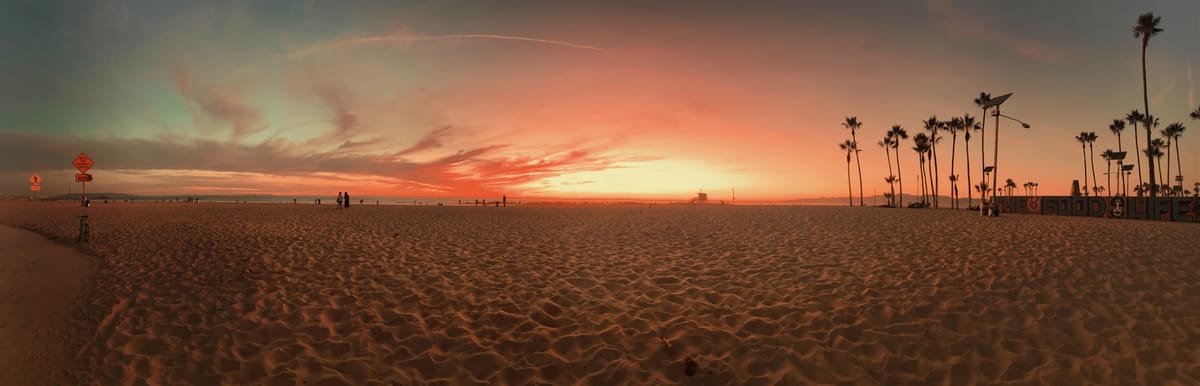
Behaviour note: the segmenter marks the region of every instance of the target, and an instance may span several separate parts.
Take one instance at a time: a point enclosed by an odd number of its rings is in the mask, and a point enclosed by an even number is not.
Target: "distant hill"
[[[116,200],[132,199],[141,197],[133,194],[117,193],[88,193],[87,195],[91,200],[102,199],[118,199]],[[62,194],[43,198],[49,200],[79,200],[83,197],[81,193],[72,193],[70,194]]]

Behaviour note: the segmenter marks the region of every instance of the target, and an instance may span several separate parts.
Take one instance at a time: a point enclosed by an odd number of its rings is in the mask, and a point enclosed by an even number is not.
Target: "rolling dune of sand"
[[[311,204],[118,204],[91,207],[92,242],[82,248],[104,260],[92,285],[81,295],[68,340],[79,363],[66,373],[82,384],[197,384],[338,385],[445,384],[986,384],[1011,382],[1053,384],[1198,384],[1200,375],[1200,227],[1191,224],[1019,215],[988,219],[969,212],[859,208],[742,206],[568,207],[427,207],[357,206],[345,211]],[[74,238],[78,207],[54,204],[1,203],[0,221],[62,238]],[[684,375],[684,358],[691,356],[700,364],[695,376]]]

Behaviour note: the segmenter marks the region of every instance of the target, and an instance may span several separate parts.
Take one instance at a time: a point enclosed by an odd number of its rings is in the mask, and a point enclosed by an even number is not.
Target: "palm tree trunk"
[[[847,170],[849,202],[849,206],[853,208],[853,192],[852,188],[851,165],[849,154],[847,154]]]
[[[926,205],[929,203],[928,196],[930,190],[930,186],[928,183],[928,165],[929,161],[926,156],[921,162],[922,171],[921,175],[922,187],[922,203]]]
[[[1162,176],[1163,170],[1160,168],[1158,171],[1158,178],[1160,183],[1163,178]],[[1155,155],[1157,159],[1157,163],[1161,165],[1162,159],[1161,153]],[[1154,187],[1155,190],[1159,190],[1160,186],[1156,185]]]
[[[981,178],[985,178],[987,174],[982,171],[986,166],[986,151],[985,144],[986,136],[987,108],[982,108],[980,141],[981,151],[980,149],[981,159],[980,165],[981,169]],[[980,189],[981,211],[982,211],[984,199],[987,193]],[[981,181],[982,183],[987,181]]]
[[[930,156],[927,157],[926,166],[928,169],[926,176],[926,180],[929,185],[927,202],[933,207],[937,207],[936,203],[937,197],[935,189],[936,188],[935,181],[935,170],[932,156],[933,154],[931,149]]]
[[[958,207],[957,183],[955,175],[955,160],[956,150],[957,136],[957,132],[952,134],[952,145],[951,168],[951,184],[952,208],[957,209]]]
[[[1145,115],[1147,120],[1144,124],[1145,128],[1148,146],[1152,140],[1151,125],[1148,123],[1152,116],[1148,107],[1148,90],[1147,81],[1146,58],[1146,48],[1148,41],[1148,36],[1143,40],[1142,55],[1142,66],[1143,88]],[[1150,183],[1152,187],[1150,193],[1150,197],[1155,197],[1157,189],[1155,178],[1155,163],[1153,157],[1147,157],[1150,177]]]
[[[885,145],[885,158],[888,163],[889,173],[889,177],[894,177],[891,165],[890,146]],[[892,194],[890,205],[895,206],[895,195],[894,180],[888,183]]]
[[[896,162],[897,168],[897,175],[902,177],[899,177],[900,192],[899,203],[899,207],[904,207],[903,200],[903,193],[904,195],[902,172],[900,162],[900,151],[898,147],[897,148]],[[897,137],[896,141],[898,142],[901,140]]]
[[[1171,150],[1171,143],[1167,142],[1166,146],[1167,150],[1166,157],[1167,161],[1165,171],[1165,177],[1162,182],[1165,185],[1169,186],[1171,185],[1170,181],[1171,177],[1171,164],[1170,160]],[[1167,141],[1170,141],[1169,137]]]
[[[855,156],[858,171],[858,175],[860,184],[860,207],[865,206],[863,196],[863,186],[861,168],[861,162],[859,158],[859,151],[857,147],[857,143],[855,134],[852,130],[852,139],[854,140],[855,148],[854,154]]]
[[[1118,177],[1118,183],[1120,186],[1118,192],[1123,196],[1128,195],[1122,190],[1125,185],[1123,180],[1124,176],[1124,172],[1122,170],[1119,170],[1117,175]],[[1121,137],[1120,131],[1117,132],[1118,140],[1118,152],[1123,152],[1122,138]],[[1123,159],[1117,161],[1119,168],[1122,169],[1123,164]]]
[[[1094,156],[1094,146],[1089,141],[1089,150],[1091,157],[1091,167],[1093,186],[1094,190],[1098,185],[1096,177],[1096,174],[1094,162],[1095,157]]]
[[[1181,166],[1182,166],[1181,159],[1181,154],[1179,148],[1179,140],[1177,136],[1174,141],[1175,143],[1176,149],[1175,153],[1177,158],[1176,167],[1176,175],[1182,179],[1182,175]],[[1182,185],[1182,180],[1180,180],[1180,184]]]
[[[940,207],[939,200],[940,171],[938,168],[936,146],[935,144],[936,136],[931,136],[931,157],[932,161],[931,163],[932,171],[930,175],[931,192],[933,196],[933,207],[936,208]]]
[[[1107,163],[1106,171],[1107,171],[1106,175],[1108,176],[1107,187],[1109,195],[1107,196],[1111,197],[1112,195],[1112,183],[1111,164],[1111,160],[1108,160]]]
[[[1165,185],[1164,180],[1167,178],[1163,175],[1164,171],[1162,168],[1159,168],[1159,189],[1161,192],[1161,185]],[[1156,155],[1157,161],[1156,159],[1156,164],[1158,165],[1162,165],[1162,160],[1163,156],[1161,155],[1162,153],[1158,154],[1160,155]]]
[[[1133,133],[1135,141],[1135,150],[1133,153],[1135,154],[1137,167],[1138,170],[1139,182],[1138,186],[1142,186],[1144,184],[1142,168],[1142,149],[1140,149],[1140,142],[1138,138],[1137,123],[1133,123]]]
[[[1084,195],[1087,195],[1087,144],[1085,144],[1081,146],[1084,151],[1084,182],[1084,191]]]
[[[965,145],[964,149],[966,154],[968,185],[968,210],[971,206],[972,200],[971,170],[969,150],[969,137],[965,136],[964,141],[965,141]],[[971,131],[971,128],[966,129]]]

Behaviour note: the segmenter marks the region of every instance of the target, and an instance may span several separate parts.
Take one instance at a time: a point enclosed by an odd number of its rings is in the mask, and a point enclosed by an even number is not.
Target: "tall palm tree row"
[[[1083,157],[1083,172],[1082,187],[1081,191],[1084,196],[1088,196],[1087,175],[1087,132],[1079,132],[1081,133],[1074,138],[1081,144],[1081,148]]]
[[[944,125],[942,121],[939,121],[935,116],[931,116],[923,122],[924,127],[929,133],[928,139],[929,147],[929,165],[932,169],[927,178],[930,185],[930,193],[933,199],[932,206],[935,208],[939,207],[938,202],[939,193],[938,184],[938,172],[936,143],[941,141],[938,135],[938,131],[943,129]]]
[[[900,154],[899,147],[902,140],[905,140],[909,138],[907,131],[899,125],[893,125],[888,134],[893,137],[892,146],[896,151],[895,155],[896,159],[896,173],[900,189],[899,202],[899,207],[904,207],[903,197],[904,193],[902,172],[900,160]]]
[[[863,190],[861,166],[861,162],[858,153],[861,150],[857,148],[856,131],[861,127],[863,123],[858,121],[857,118],[852,116],[853,117],[846,117],[843,126],[846,128],[851,130],[852,137],[852,141],[855,146],[855,160],[858,167],[858,171],[860,194],[860,206],[865,206],[865,202],[863,198]]]
[[[846,151],[847,173],[848,184],[849,200],[849,206],[853,207],[853,196],[851,170],[851,153],[856,152],[856,145],[850,140],[846,140],[839,144],[839,148]]]
[[[969,210],[972,205],[972,191],[971,187],[972,183],[970,157],[970,146],[969,142],[971,138],[971,132],[980,129],[980,123],[975,121],[975,118],[968,114],[964,114],[963,118],[964,136],[964,146],[966,161],[967,180],[968,204],[967,206]]]
[[[1012,196],[1013,188],[1014,190],[1017,186],[1015,182],[1015,181],[1010,178],[1006,180],[1005,187],[1005,188],[1010,199]]]
[[[1141,38],[1142,46],[1141,57],[1142,67],[1144,110],[1148,123],[1151,115],[1148,105],[1148,94],[1146,60],[1146,50],[1150,39],[1164,30],[1158,27],[1160,21],[1160,17],[1156,17],[1152,12],[1147,12],[1139,16],[1137,22],[1133,28],[1134,38]],[[1152,197],[1156,196],[1155,161],[1152,157],[1148,159],[1148,166],[1151,186],[1150,195]],[[1152,134],[1151,129],[1147,124],[1146,131],[1146,138],[1148,143],[1150,143]]]
[[[1125,120],[1133,126],[1136,151],[1133,152],[1136,158],[1139,179],[1138,186],[1142,186],[1144,183],[1141,164],[1142,152],[1138,138],[1138,125],[1143,124],[1146,118],[1144,114],[1135,109],[1126,115]]]
[[[914,145],[913,150],[919,155],[919,164],[920,168],[919,173],[921,184],[922,198],[921,205],[924,207],[928,205],[927,197],[928,197],[926,170],[926,155],[929,150],[929,137],[924,133],[918,133],[913,138]]]
[[[1091,161],[1091,166],[1092,184],[1093,188],[1099,187],[1096,177],[1094,147],[1094,142],[1099,138],[1095,132],[1086,132],[1087,136],[1086,140],[1088,145],[1089,157]]]

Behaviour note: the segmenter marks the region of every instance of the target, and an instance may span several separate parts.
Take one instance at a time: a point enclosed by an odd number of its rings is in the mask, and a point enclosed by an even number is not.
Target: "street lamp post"
[[[1000,113],[1000,105],[1006,101],[1013,93],[1008,93],[992,99],[982,107],[986,109],[991,107],[995,107],[995,111],[993,114],[996,118],[994,129],[993,164],[992,180],[993,179],[991,199],[987,209],[981,206],[981,212],[985,215],[989,214],[994,217],[999,217],[999,212],[995,198],[998,192],[998,152],[999,118],[1003,117],[1019,123],[1025,128],[1029,128],[1031,125],[1012,117]]]
[[[1127,152],[1122,151],[1120,152],[1115,152],[1112,158],[1115,158],[1118,162],[1118,170],[1117,174],[1118,180],[1118,185],[1122,188],[1118,190],[1118,194],[1124,197],[1128,195],[1124,190],[1125,183],[1123,183],[1124,175],[1123,168],[1124,166],[1123,161],[1127,154]]]

